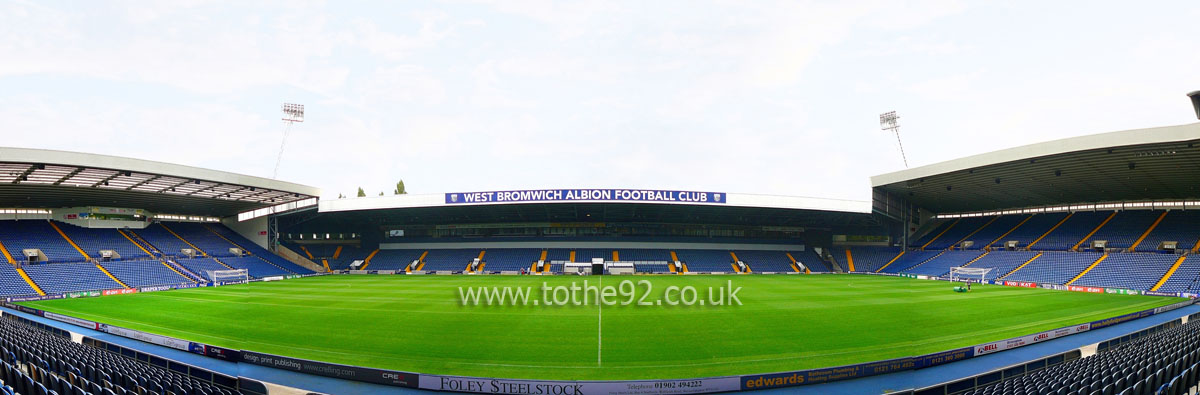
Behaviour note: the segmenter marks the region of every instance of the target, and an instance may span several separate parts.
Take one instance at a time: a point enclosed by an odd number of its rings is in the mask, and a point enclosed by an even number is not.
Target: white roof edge
[[[319,188],[288,182],[241,174],[176,164],[115,156],[56,150],[4,147],[0,147],[0,161],[7,162],[32,163],[55,165],[101,168],[164,175],[168,176],[256,187],[314,196],[322,194]]]
[[[874,176],[870,177],[872,188],[910,180],[990,165],[1026,159],[1073,152],[1114,147],[1183,141],[1200,139],[1200,123],[1118,131],[1074,137],[1025,145],[941,162],[914,168]]]
[[[370,197],[333,199],[324,199],[319,202],[319,212],[335,212],[386,209],[432,207],[482,206],[520,204],[600,203],[605,204],[685,204],[683,203],[641,201],[637,202],[623,201],[547,201],[467,204],[445,204],[445,194],[408,194]],[[727,197],[728,202],[724,204],[699,204],[699,205],[719,207],[750,207],[830,211],[871,214],[871,203],[866,201],[787,196],[749,194],[737,194],[729,193]]]

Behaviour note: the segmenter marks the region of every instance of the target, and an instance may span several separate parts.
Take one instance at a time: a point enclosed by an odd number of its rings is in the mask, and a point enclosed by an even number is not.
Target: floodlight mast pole
[[[880,115],[880,121],[881,129],[885,131],[890,131],[894,133],[896,137],[901,155],[906,168],[909,167],[900,137],[899,130],[900,125],[898,123],[899,116],[894,110]]]
[[[295,123],[304,121],[304,106],[300,104],[284,103],[282,106],[282,120],[284,123],[284,135],[273,172],[272,179],[277,178],[278,171],[288,136],[289,136],[291,127]]]

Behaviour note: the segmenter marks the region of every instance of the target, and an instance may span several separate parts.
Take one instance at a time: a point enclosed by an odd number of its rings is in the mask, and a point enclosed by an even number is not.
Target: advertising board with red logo
[[[1080,286],[1067,286],[1069,291],[1079,292],[1098,293],[1103,293],[1105,292],[1103,288],[1096,287]]]
[[[1077,333],[1086,331],[1090,329],[1090,323],[1068,327],[1060,328],[1053,330],[1025,336],[975,346],[974,355],[977,356],[997,352],[1037,343]]]
[[[137,293],[139,289],[133,288],[129,288],[127,289],[118,289],[106,290],[102,291],[102,296],[120,295]]]

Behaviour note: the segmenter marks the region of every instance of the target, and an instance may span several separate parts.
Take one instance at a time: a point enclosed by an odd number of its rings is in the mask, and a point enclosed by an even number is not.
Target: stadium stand
[[[738,258],[751,267],[754,272],[796,272],[792,267],[792,261],[788,257],[786,252],[782,251],[743,250],[734,251]]]
[[[231,267],[222,264],[211,258],[193,258],[189,259],[178,259],[176,262],[195,274],[200,276],[207,281],[212,281],[212,278],[209,276],[208,271],[230,270]]]
[[[1010,232],[1016,226],[1026,220],[1030,216],[1020,215],[1006,215],[997,217],[995,220],[991,221],[972,235],[963,240],[964,242],[969,241],[974,244],[967,249],[974,249],[978,250],[987,248],[995,241],[1003,235]]]
[[[177,237],[161,224],[155,223],[141,229],[130,230],[129,232],[134,234],[141,238],[151,245],[165,256],[173,256],[178,257],[183,256],[180,250],[193,248],[178,237]],[[196,256],[202,256],[201,251],[197,251]]]
[[[1058,251],[1069,250],[1081,241],[1110,216],[1113,212],[1077,212],[1072,214],[1063,222],[1047,234],[1039,241],[1030,248],[1034,250],[1047,251]]]
[[[733,270],[731,266],[732,258],[727,251],[721,250],[703,250],[681,249],[675,251],[679,259],[684,263],[686,263],[690,272],[730,272]]]
[[[67,236],[94,259],[101,259],[100,250],[112,250],[119,254],[121,260],[142,259],[151,257],[137,245],[127,239],[114,229],[87,228],[65,223],[56,223],[57,227],[63,231]]]
[[[176,273],[159,261],[135,261],[131,262],[109,262],[100,264],[123,283],[130,287],[137,287],[161,285],[170,285],[190,283],[194,281]]]
[[[992,251],[971,264],[970,267],[979,268],[993,268],[985,277],[985,280],[994,280],[1011,272],[1034,257],[1038,255],[1038,252],[1022,251]]]
[[[919,248],[931,242],[935,237],[939,237],[951,227],[957,224],[958,220],[946,220],[938,224],[931,230],[910,243],[911,248]]]
[[[547,249],[547,261],[568,261],[570,257],[572,249],[557,248]]]
[[[1135,251],[1157,251],[1160,244],[1165,241],[1177,241],[1180,249],[1193,249],[1200,241],[1200,211],[1192,210],[1186,211],[1174,210],[1169,212],[1163,219],[1146,237]]]
[[[425,251],[417,249],[398,249],[396,250],[382,250],[373,257],[368,267],[371,270],[400,270],[405,268],[413,261],[419,259]],[[344,267],[340,261],[337,267],[348,268],[353,259],[344,262]],[[335,266],[331,260],[331,269]],[[425,270],[435,270],[428,267]],[[364,259],[365,257],[358,259]]]
[[[11,265],[0,263],[0,296],[9,296],[36,295],[36,292],[20,276],[14,267]]]
[[[477,258],[482,250],[478,249],[443,249],[439,250],[430,250],[425,259],[426,264],[423,270],[430,271],[463,271],[471,263],[473,259]]]
[[[490,249],[486,250],[484,262],[486,262],[485,271],[517,271],[530,269],[531,265],[539,259],[541,254],[542,249],[526,248],[514,248],[510,249]]]
[[[296,274],[279,267],[256,256],[249,256],[247,257],[230,257],[214,258],[223,263],[236,269],[247,269],[248,274],[252,277],[257,278],[272,276],[282,276]]]
[[[590,263],[595,258],[599,258],[608,261],[612,261],[612,255],[613,249],[580,248],[575,250],[575,258],[574,262]]]
[[[245,251],[270,263],[270,264],[289,272],[297,274],[310,274],[315,273],[311,270],[300,266],[285,259],[252,242],[241,235],[224,226],[205,224],[203,226],[227,242]]]
[[[804,251],[792,251],[790,253],[794,259],[803,264],[812,272],[833,272],[832,268],[820,257],[812,250],[808,250]]]
[[[942,253],[942,251],[923,251],[916,250],[912,251],[908,251],[890,264],[883,267],[878,271],[885,273],[899,273],[905,270],[922,263]]]
[[[116,289],[124,288],[101,271],[94,264],[86,263],[57,263],[53,264],[46,264],[24,265],[24,269],[31,279],[44,291],[49,294],[54,294],[81,291]]]
[[[1189,255],[1185,259],[1171,276],[1157,291],[1162,292],[1184,292],[1197,293],[1200,289],[1200,259],[1195,255]]]
[[[858,246],[848,248],[855,264],[855,271],[860,272],[874,272],[885,265],[900,254],[901,249],[897,247],[874,247]]]
[[[1033,215],[1030,219],[1014,229],[1008,235],[997,241],[997,245],[1002,246],[1008,241],[1018,241],[1018,248],[1027,248],[1065,219],[1070,213],[1060,212],[1062,213],[1043,213]]]
[[[1109,255],[1106,259],[1073,283],[1075,285],[1084,285],[1100,287],[1148,290],[1162,277],[1178,258],[1178,256],[1165,254],[1143,253],[1115,253]]]
[[[947,230],[942,235],[935,235],[935,239],[923,246],[923,249],[930,250],[939,250],[949,248],[956,245],[962,240],[974,234],[986,225],[997,218],[993,216],[987,217],[975,217],[965,218],[955,221],[955,225]]]
[[[1200,382],[1200,320],[1192,320],[1186,324],[1136,337],[1127,337],[1123,343],[1115,339],[1100,344],[1097,354],[1065,362],[961,393],[967,395],[1018,394],[1100,394],[1104,395],[1155,394],[1174,395],[1196,393],[1190,389]]]
[[[60,330],[53,331],[6,314],[0,321],[0,354],[3,360],[0,364],[0,378],[5,386],[4,392],[29,395],[68,394],[74,395],[83,394],[127,395],[132,394],[187,394],[232,395],[235,391],[189,377],[139,359],[133,354],[126,356],[99,348],[73,342],[69,333]]]
[[[1080,246],[1081,250],[1090,247],[1093,240],[1107,240],[1106,248],[1128,248],[1149,229],[1164,211],[1120,211],[1107,222]]]
[[[1065,284],[1105,254],[1100,253],[1084,252],[1044,252],[1041,257],[1002,278],[1006,280],[1044,283]]]
[[[938,277],[942,277],[949,273],[952,267],[958,267],[965,266],[983,254],[983,251],[972,250],[967,251],[947,251],[938,255],[934,258],[903,271],[905,273]]]
[[[170,222],[172,223],[162,223],[173,231],[181,238],[187,242],[205,252],[208,256],[215,257],[230,257],[235,255],[228,250],[231,248],[240,248],[208,228],[205,224],[196,223]]]
[[[661,249],[620,249],[619,254],[622,261],[671,261],[670,255],[670,251]]]
[[[49,262],[85,262],[84,256],[56,231],[49,221],[43,220],[22,220],[12,221],[0,221],[0,240],[15,260],[23,260],[22,251],[26,249],[40,249],[46,256]]]

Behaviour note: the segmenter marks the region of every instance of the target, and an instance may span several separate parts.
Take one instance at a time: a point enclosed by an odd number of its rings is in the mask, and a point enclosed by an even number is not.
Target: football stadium
[[[1200,123],[1111,132],[1021,146],[871,177],[871,202],[707,191],[627,189],[539,189],[321,199],[318,187],[141,159],[40,149],[0,148],[0,290],[4,297],[1,352],[5,389],[22,394],[404,393],[434,391],[489,393],[602,394],[727,392],[981,394],[1004,393],[1184,393],[1197,382],[1200,359],[1200,306],[1192,305],[1200,287]]]

